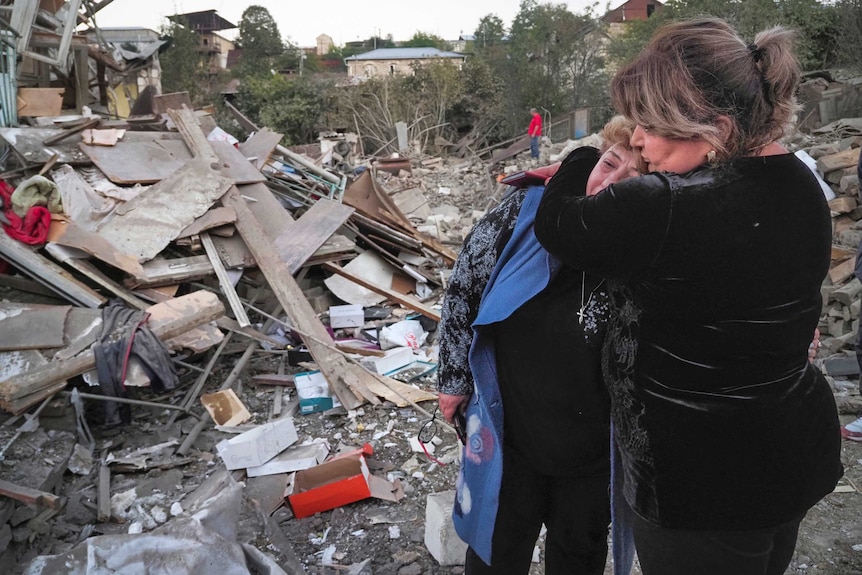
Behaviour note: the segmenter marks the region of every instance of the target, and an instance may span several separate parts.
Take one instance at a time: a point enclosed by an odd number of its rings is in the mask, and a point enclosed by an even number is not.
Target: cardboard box
[[[346,305],[330,306],[329,311],[329,315],[330,325],[333,329],[344,328],[362,327],[365,323],[364,316],[364,311],[362,305],[356,304]]]
[[[318,371],[304,372],[295,374],[294,381],[299,399],[299,405],[300,413],[306,414],[325,411],[341,405],[337,398],[333,396],[326,380],[322,373]]]
[[[336,455],[329,462],[292,474],[286,487],[284,495],[292,507],[297,518],[305,517],[362,499],[371,497],[395,503],[404,498],[403,487],[398,479],[391,482],[369,473],[366,457],[373,454],[373,447],[367,443],[360,448]]]
[[[319,465],[325,460],[329,453],[329,447],[325,442],[321,441],[305,445],[293,445],[267,462],[260,466],[246,468],[247,477],[254,477],[299,471]]]
[[[252,417],[250,413],[235,393],[233,389],[228,389],[209,394],[203,394],[199,399],[217,425],[227,427],[234,427],[246,421]]]
[[[364,456],[360,454],[349,457],[342,457],[303,471],[296,472],[285,492],[286,497],[296,518],[307,517],[319,512],[333,509],[372,496],[369,481],[370,474]]]
[[[413,362],[415,357],[411,348],[407,347],[397,347],[386,350],[384,357],[366,357],[361,360],[361,365],[373,372],[383,375],[403,367]]]
[[[228,470],[240,469],[261,466],[297,441],[298,437],[292,418],[284,417],[240,434],[230,439],[219,442],[216,447],[218,453]]]

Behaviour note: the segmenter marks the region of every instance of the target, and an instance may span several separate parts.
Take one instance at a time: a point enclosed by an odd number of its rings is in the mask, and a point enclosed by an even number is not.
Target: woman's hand
[[[810,362],[813,362],[816,357],[818,349],[820,345],[820,333],[818,328],[815,327],[814,338],[809,346],[808,353],[808,358]]]
[[[462,412],[466,410],[467,403],[470,397],[469,395],[450,395],[443,393],[438,393],[438,401],[439,407],[446,421],[452,424],[455,413],[458,411]]]

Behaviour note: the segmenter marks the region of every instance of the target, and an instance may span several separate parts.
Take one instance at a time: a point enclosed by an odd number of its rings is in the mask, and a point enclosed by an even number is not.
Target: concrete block
[[[444,566],[464,564],[467,544],[461,540],[455,530],[451,515],[455,498],[455,490],[429,494],[426,503],[426,516],[424,541],[427,549],[439,564]]]

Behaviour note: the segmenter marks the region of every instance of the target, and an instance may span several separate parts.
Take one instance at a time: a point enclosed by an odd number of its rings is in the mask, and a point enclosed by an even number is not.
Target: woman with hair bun
[[[574,197],[563,174],[550,180],[537,213],[534,231],[543,247],[569,265],[606,278],[613,305],[603,351],[603,374],[611,396],[615,436],[621,452],[625,499],[635,513],[634,536],[644,575],[783,575],[793,555],[799,524],[809,509],[832,490],[841,476],[839,420],[831,389],[822,374],[807,360],[808,348],[821,312],[821,284],[829,268],[831,242],[831,216],[815,175],[778,143],[791,126],[798,107],[794,96],[801,72],[792,50],[793,32],[779,26],[760,33],[749,43],[723,20],[706,18],[665,24],[635,60],[617,72],[611,86],[616,110],[636,123],[630,143],[647,164],[650,174],[619,182],[591,197]]]

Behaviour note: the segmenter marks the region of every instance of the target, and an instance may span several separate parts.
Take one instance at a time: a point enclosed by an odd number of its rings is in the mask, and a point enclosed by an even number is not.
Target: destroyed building
[[[157,77],[158,40],[145,35],[137,52],[124,55],[109,47],[111,34],[90,40],[66,33],[81,2],[14,2],[12,20],[37,24],[30,39],[13,43],[24,64],[69,81],[64,89],[40,85],[35,74],[13,94],[24,102],[0,126],[3,159],[0,254],[0,555],[18,573],[82,573],[97,567],[124,572],[143,560],[171,566],[171,573],[265,573],[457,573],[464,549],[447,522],[461,451],[453,431],[435,415],[436,326],[449,272],[470,226],[506,192],[495,177],[520,170],[530,161],[526,138],[482,156],[458,155],[458,145],[441,147],[441,156],[366,157],[355,133],[323,133],[316,144],[286,148],[279,134],[231,109],[252,136],[239,142],[224,132],[206,110],[193,109],[187,94],[142,93]],[[834,223],[833,264],[823,286],[822,345],[818,363],[829,376],[842,414],[854,415],[862,409],[853,350],[862,286],[852,275],[852,259],[862,235],[859,184],[854,172],[862,140],[862,119],[834,115],[859,94],[855,84],[822,77],[808,79],[804,129],[790,143],[824,179]],[[576,146],[596,144],[593,135],[577,141],[562,137],[545,144],[542,157],[554,162]],[[851,466],[837,496],[858,499],[862,466]],[[826,503],[825,513],[839,516],[849,498]],[[862,544],[862,533],[851,529],[840,545]],[[129,112],[122,121],[97,113],[101,109]],[[421,428],[431,439],[419,442]]]

